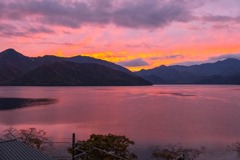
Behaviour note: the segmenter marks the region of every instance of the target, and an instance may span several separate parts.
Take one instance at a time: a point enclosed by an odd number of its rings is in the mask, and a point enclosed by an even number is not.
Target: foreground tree
[[[228,147],[228,151],[232,151],[236,153],[239,160],[240,158],[240,142],[238,141],[229,146],[226,147]]]
[[[16,139],[23,142],[28,145],[36,149],[43,150],[47,148],[52,146],[53,144],[53,143],[50,139],[46,137],[46,132],[43,130],[39,130],[35,128],[23,129],[18,129],[20,130],[13,128],[9,128],[4,131],[3,138],[1,139]]]
[[[159,160],[193,160],[197,158],[203,153],[204,149],[203,147],[199,148],[185,148],[179,145],[168,145],[163,147],[159,146],[155,147],[155,148],[152,154],[152,157]]]
[[[135,143],[124,136],[118,136],[110,134],[106,135],[100,135],[92,134],[89,139],[85,141],[80,141],[76,144],[75,151],[76,159],[85,160],[91,159],[92,160],[132,160],[137,159],[137,156],[129,150],[129,146],[135,144]],[[71,149],[70,147],[69,152],[73,153],[73,151],[72,147]]]

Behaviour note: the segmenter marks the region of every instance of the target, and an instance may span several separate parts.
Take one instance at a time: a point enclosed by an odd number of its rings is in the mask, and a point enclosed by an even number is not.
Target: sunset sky
[[[236,58],[240,58],[240,0],[20,0],[0,0],[0,33],[1,39],[0,52],[8,48],[13,48],[27,56],[33,57],[47,55],[55,55],[68,57],[78,55],[84,55],[106,60],[122,65],[134,71],[144,68],[146,69],[156,67],[160,65],[184,64],[189,65],[204,62],[211,62],[230,57]]]

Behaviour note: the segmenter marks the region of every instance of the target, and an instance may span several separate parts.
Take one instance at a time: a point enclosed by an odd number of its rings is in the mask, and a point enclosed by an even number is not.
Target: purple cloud
[[[170,59],[183,58],[183,55],[178,54],[176,55],[171,55],[163,57],[161,58],[164,59]]]
[[[228,16],[216,15],[207,15],[209,16],[204,16],[200,18],[201,20],[209,22],[218,22],[222,23],[229,22],[233,22],[240,23],[240,18],[239,16],[235,17]]]
[[[27,36],[39,33],[43,33],[50,34],[54,33],[54,31],[48,28],[42,26],[30,27],[28,29],[28,27],[23,30],[21,30],[15,26],[14,25],[10,25],[5,23],[0,23],[0,35],[6,37],[12,37],[16,36],[23,37],[29,37]]]
[[[34,34],[37,33],[45,33],[50,34],[54,33],[54,31],[50,29],[43,26],[37,26],[39,27],[34,27],[28,28],[26,32]]]
[[[0,23],[0,31],[4,32],[9,29],[13,30],[17,28],[13,26],[5,23]]]
[[[8,37],[15,36],[22,36],[25,34],[22,32],[18,31],[16,27],[15,26],[4,23],[0,23],[0,35],[5,37],[8,36]]]
[[[175,21],[180,22],[185,22],[190,20],[191,16],[190,12],[182,0],[182,3],[177,3],[181,1],[168,1],[170,2],[162,1],[160,4],[158,0],[154,0],[150,1],[139,1],[142,3],[134,3],[130,1],[122,6],[113,13],[113,21],[115,25],[134,28],[152,28],[163,27]]]
[[[173,59],[180,58],[184,58],[184,56],[179,54],[175,54],[177,55],[170,55],[158,57],[152,57],[149,59],[154,60],[168,59]]]
[[[238,53],[234,54],[225,54],[220,56],[212,57],[209,58],[209,61],[219,61],[224,60],[229,58],[240,59],[240,54]]]
[[[26,0],[22,1],[13,0],[6,2],[0,2],[0,22],[5,22],[16,27],[19,31],[12,32],[10,28],[6,33],[16,33],[15,35],[41,33],[55,33],[51,29],[52,26],[62,26],[72,28],[78,28],[84,25],[93,25],[102,26],[112,24],[116,26],[138,29],[152,29],[165,27],[175,22],[182,22],[184,23],[192,21],[198,21],[218,23],[221,22],[235,22],[240,23],[240,17],[235,17],[219,15],[213,15],[201,16],[201,13],[197,16],[193,13],[194,8],[197,8],[204,3],[200,0],[187,1],[183,0],[137,0],[139,1],[127,0],[116,1],[108,0],[87,0],[89,1],[81,0],[68,0]],[[34,27],[44,24],[45,27]],[[6,34],[2,31],[1,29],[1,34]],[[32,28],[28,29],[30,25]]]
[[[96,1],[92,0],[88,1],[67,1],[65,4],[63,1],[53,0],[40,0],[38,1],[28,0],[26,1],[21,1],[11,2],[4,4],[3,3],[4,7],[0,13],[3,18],[10,20],[20,20],[32,22],[43,22],[50,25],[59,25],[68,27],[75,28],[79,27],[85,24],[102,25],[109,24],[113,24],[117,26],[125,27],[138,28],[152,28],[163,27],[173,22],[186,22],[191,19],[191,15],[190,11],[187,6],[185,1],[179,0],[176,1],[172,0],[166,0],[160,1],[156,0],[144,1],[146,0],[132,1],[124,1],[121,3],[117,3],[117,1],[105,0],[100,0]]]
[[[119,65],[126,67],[132,67],[145,66],[149,65],[147,62],[140,58],[136,58],[138,59],[129,60],[131,61],[126,61],[118,62]]]

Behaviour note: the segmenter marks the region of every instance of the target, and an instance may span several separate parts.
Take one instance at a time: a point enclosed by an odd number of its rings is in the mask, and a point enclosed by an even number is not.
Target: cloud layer
[[[53,25],[60,25],[74,28],[79,27],[85,24],[101,25],[112,24],[123,27],[142,28],[148,28],[163,27],[173,22],[185,22],[191,20],[191,14],[189,10],[188,6],[186,2],[182,0],[161,0],[163,1],[155,0],[150,0],[148,1],[144,0],[132,1],[128,0],[122,1],[100,0],[80,1],[67,1],[67,2],[56,0],[40,0],[38,1],[29,0],[25,1],[10,1],[9,3],[5,3],[1,2],[0,6],[0,15],[1,19],[20,20],[31,22],[40,22]]]
[[[116,1],[108,0],[71,0],[67,1],[63,0],[26,0],[20,1],[12,0],[5,2],[0,2],[0,31],[2,34],[11,33],[14,35],[20,35],[26,33],[34,34],[35,33],[53,33],[53,29],[50,28],[54,26],[59,26],[71,28],[79,28],[84,25],[105,26],[111,24],[119,27],[139,29],[152,29],[165,27],[175,22],[183,22],[183,23],[195,21],[212,22],[216,23],[229,22],[233,22],[240,23],[240,16],[235,17],[223,15],[213,15],[209,14],[205,15],[194,15],[193,10],[204,4],[201,0],[185,1],[187,0],[140,0],[136,1],[130,0],[120,0]],[[3,30],[1,26],[6,23],[11,27],[7,27]],[[29,30],[29,26],[32,26],[36,29],[30,28]],[[44,24],[45,28],[42,27]]]
[[[240,59],[240,54],[238,53],[234,54],[225,54],[218,56],[214,57],[210,57],[209,60],[210,61],[215,61],[213,62],[218,61],[224,60],[229,58]]]
[[[140,58],[136,58],[138,59],[135,59],[127,61],[118,62],[119,65],[126,67],[134,67],[145,66],[149,65],[147,62]]]

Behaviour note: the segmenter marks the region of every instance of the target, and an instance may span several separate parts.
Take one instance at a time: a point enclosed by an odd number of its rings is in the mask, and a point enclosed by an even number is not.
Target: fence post
[[[75,156],[75,133],[73,133],[72,136],[72,160],[76,159],[74,158]]]

